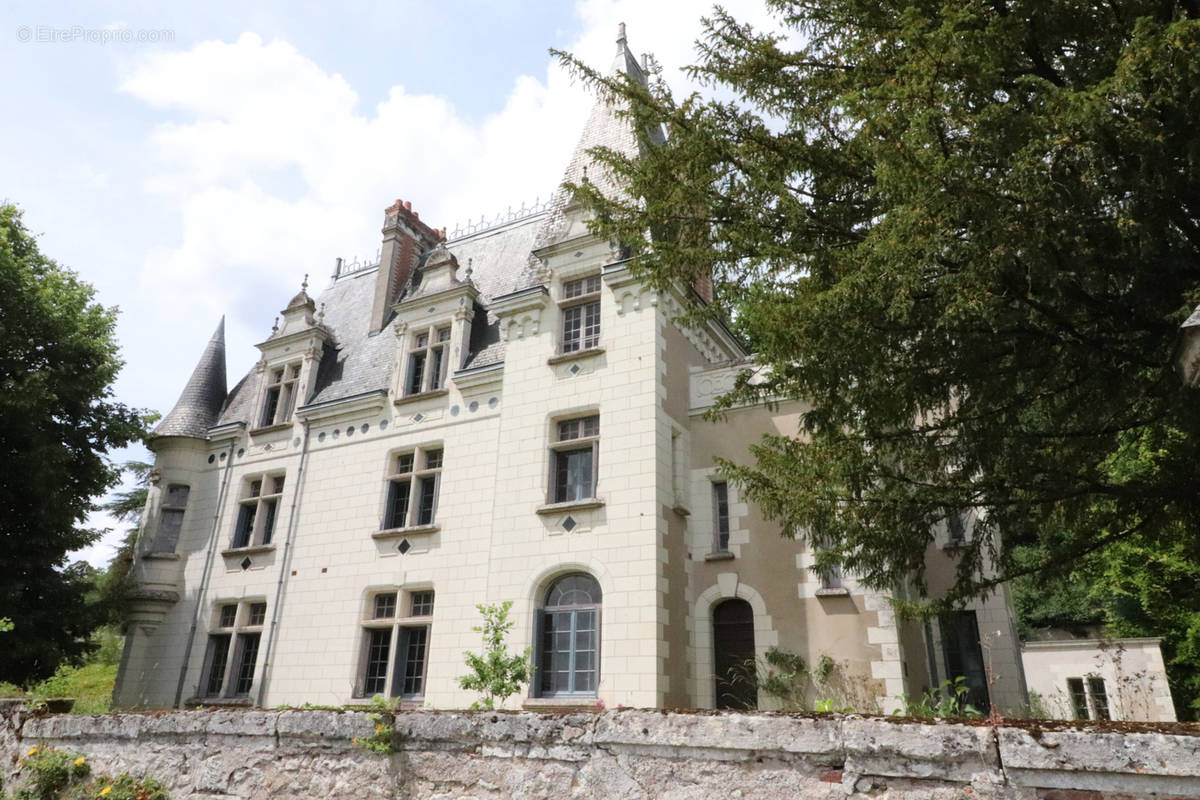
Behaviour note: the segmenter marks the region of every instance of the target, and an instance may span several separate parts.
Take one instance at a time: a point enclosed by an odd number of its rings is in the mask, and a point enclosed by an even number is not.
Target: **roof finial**
[[[305,273],[304,279],[302,283],[302,291],[306,291],[308,284],[308,277],[309,277],[308,273]]]
[[[467,266],[465,272],[464,276],[466,281],[469,282],[472,280],[473,266],[473,258],[469,257]]]
[[[617,43],[620,47],[624,47],[626,40],[626,30],[625,23],[621,22],[618,26],[618,32]]]
[[[325,304],[324,302],[320,305],[318,314],[316,320],[318,325],[322,324],[325,316]]]
[[[582,169],[582,174],[581,183],[585,184],[589,183],[589,179],[587,173],[587,167],[585,164]]]
[[[274,319],[272,330],[272,334],[277,333],[279,328],[279,318],[277,315]]]

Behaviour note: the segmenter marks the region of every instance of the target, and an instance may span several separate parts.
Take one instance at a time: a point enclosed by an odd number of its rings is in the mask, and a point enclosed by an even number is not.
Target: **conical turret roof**
[[[174,407],[152,432],[152,437],[173,436],[206,438],[208,428],[215,424],[227,395],[224,329],[225,320],[223,316],[199,360],[188,382]]]

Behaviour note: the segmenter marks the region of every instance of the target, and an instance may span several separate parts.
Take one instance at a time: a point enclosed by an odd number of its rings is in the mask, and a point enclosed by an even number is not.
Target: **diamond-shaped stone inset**
[[[415,422],[419,422],[424,419],[424,415],[420,413],[416,413],[412,418]]]
[[[562,527],[568,532],[572,531],[577,525],[577,522],[571,516],[567,516],[562,523]]]
[[[577,375],[581,371],[581,367],[577,364],[573,364],[569,369],[570,373]]]
[[[401,554],[406,554],[410,550],[412,546],[407,539],[402,539],[397,548]]]
[[[247,557],[240,562],[240,565],[243,570],[247,570],[252,564],[252,561]]]

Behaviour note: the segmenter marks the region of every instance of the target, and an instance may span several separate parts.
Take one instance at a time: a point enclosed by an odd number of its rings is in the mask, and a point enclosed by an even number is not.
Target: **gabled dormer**
[[[470,264],[460,279],[457,259],[447,249],[444,243],[439,243],[424,257],[422,266],[411,276],[408,291],[391,307],[394,314],[393,328],[397,341],[397,355],[392,386],[393,399],[398,403],[446,393],[448,376],[463,366],[467,354],[479,291],[472,280]]]
[[[289,427],[294,423],[294,410],[312,394],[319,363],[330,334],[322,323],[323,313],[318,312],[314,301],[307,293],[307,275],[300,289],[281,313],[282,323],[277,319],[269,338],[256,346],[263,356],[255,366],[260,392],[254,405],[250,421],[251,434],[259,434]]]

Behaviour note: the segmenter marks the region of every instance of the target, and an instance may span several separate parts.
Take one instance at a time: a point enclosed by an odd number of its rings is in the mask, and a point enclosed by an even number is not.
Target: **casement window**
[[[226,697],[248,697],[252,687],[263,626],[266,618],[266,603],[261,600],[218,605],[214,610],[198,695],[205,698]]]
[[[536,646],[537,660],[535,678],[538,695],[544,697],[595,696],[599,681],[599,652],[600,616],[602,596],[599,584],[593,577],[584,573],[572,573],[559,578],[549,587],[537,616]]]
[[[598,460],[599,428],[599,415],[591,415],[556,422],[555,439],[550,448],[551,473],[549,502],[554,503],[578,501],[595,497]]]
[[[600,331],[600,292],[601,282],[599,274],[563,282],[560,304],[562,315],[562,327],[561,350],[564,354],[598,347]]]
[[[157,529],[149,551],[155,553],[175,553],[190,492],[189,486],[181,484],[169,484],[163,496]]]
[[[443,460],[443,450],[439,447],[431,447],[395,454],[390,457],[391,471],[387,478],[388,487],[385,511],[381,529],[385,530],[434,524]]]
[[[264,427],[290,422],[295,406],[301,368],[300,362],[270,369],[259,426]]]
[[[354,696],[367,697],[378,695],[415,699],[423,696],[427,671],[431,623],[434,606],[434,592],[429,590],[377,592],[369,598],[367,618],[363,621],[363,633],[360,677]]]
[[[713,553],[725,553],[729,551],[730,518],[729,513],[728,488],[727,482],[721,481],[712,483],[713,546]]]
[[[437,390],[444,387],[450,354],[451,327],[443,326],[413,333],[412,346],[409,352],[404,384],[404,395],[413,395]]]
[[[1067,688],[1074,719],[1081,720],[1093,719],[1104,720],[1110,719],[1110,713],[1105,682],[1103,678],[1096,676],[1090,676],[1085,679],[1080,677],[1067,678]]]
[[[271,544],[278,516],[285,479],[283,475],[264,475],[251,478],[243,482],[242,493],[238,508],[238,514],[232,541],[232,548],[267,545]]]

